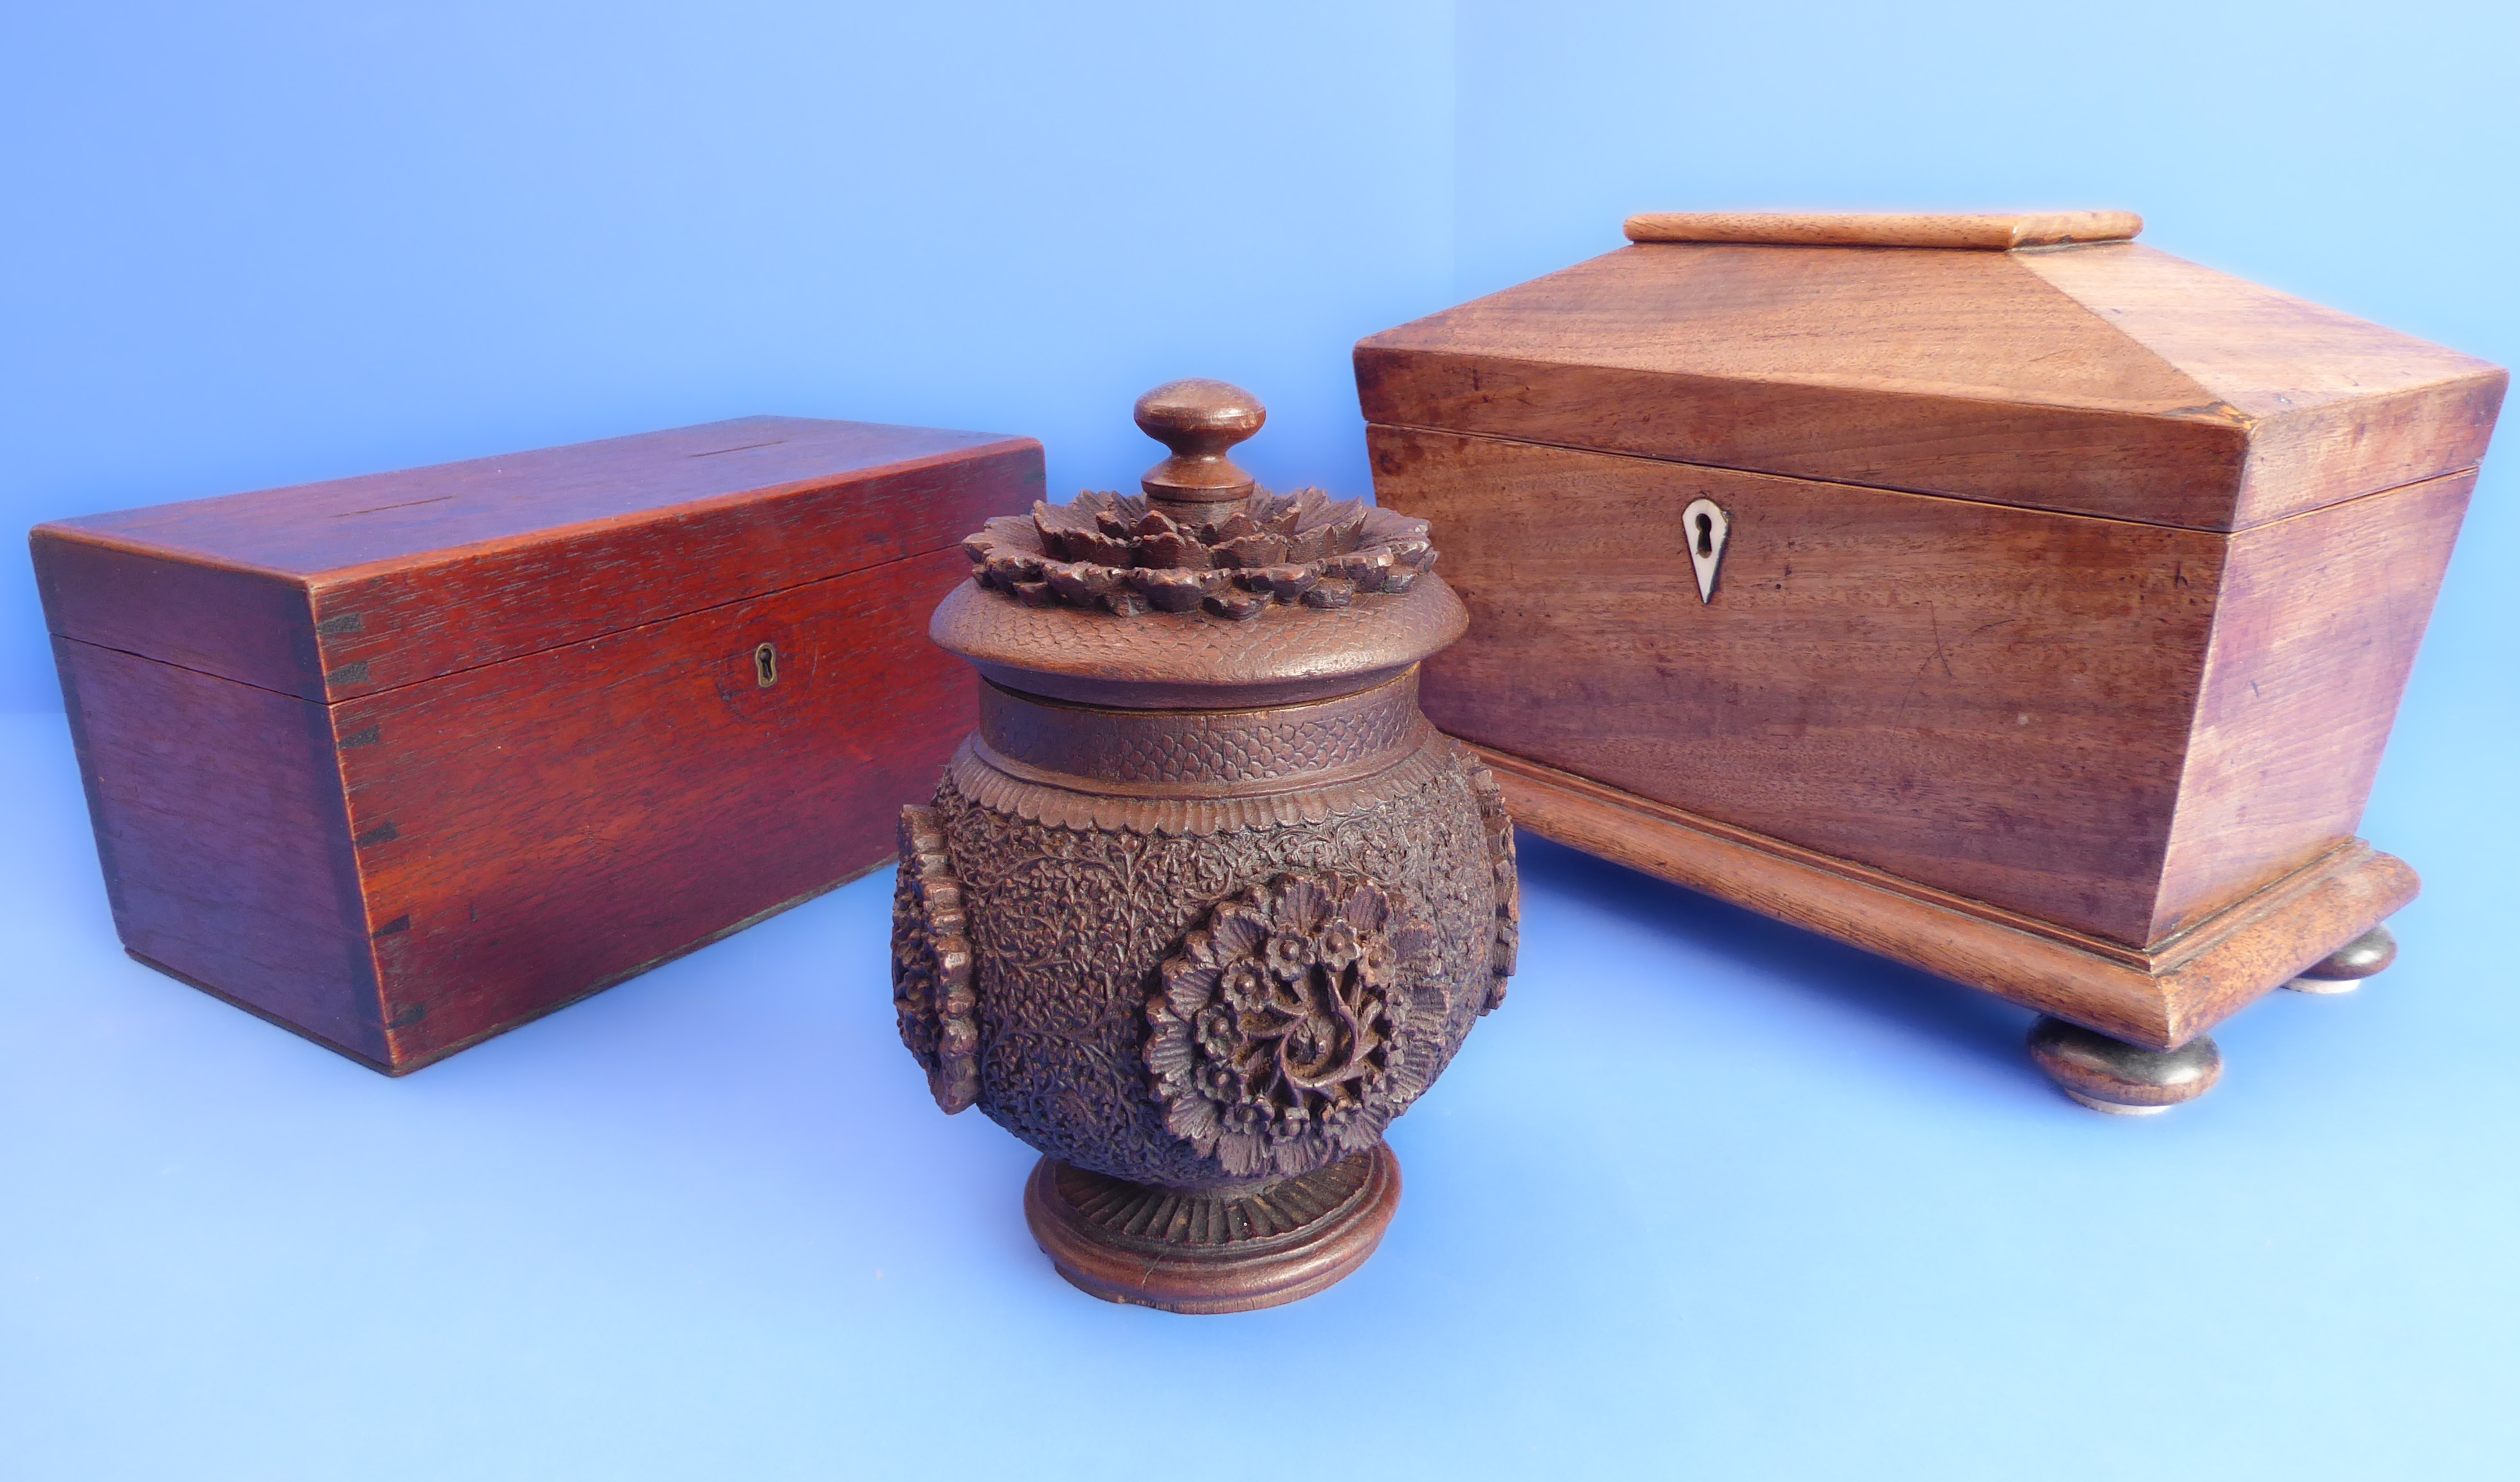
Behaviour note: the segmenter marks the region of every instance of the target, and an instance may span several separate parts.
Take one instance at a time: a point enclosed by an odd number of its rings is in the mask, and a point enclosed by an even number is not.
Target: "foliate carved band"
[[[973,987],[973,962],[961,884],[953,873],[939,822],[930,808],[905,806],[900,823],[892,939],[894,1003],[901,1039],[927,1074],[932,1096],[945,1113],[959,1113],[975,1103],[978,1094],[976,998]]]
[[[1470,772],[1470,784],[1486,835],[1494,877],[1495,924],[1491,958],[1492,982],[1481,1014],[1501,1007],[1507,997],[1508,981],[1515,970],[1518,953],[1518,870],[1513,827],[1500,786],[1491,770],[1481,765]]]
[[[1288,871],[1216,904],[1160,968],[1161,987],[1147,1000],[1148,1070],[1169,1129],[1240,1178],[1319,1167],[1326,1152],[1370,1145],[1381,1129],[1368,1110],[1393,1070],[1415,1008],[1415,988],[1432,972],[1437,933],[1370,879],[1339,874]]]
[[[1400,677],[1362,692],[1316,701],[1258,709],[1200,711],[1103,709],[1044,700],[986,684],[982,690],[977,750],[992,766],[1028,780],[1084,790],[1139,796],[1218,797],[1258,795],[1381,770],[1420,743],[1430,729],[1418,707],[1415,667]]]

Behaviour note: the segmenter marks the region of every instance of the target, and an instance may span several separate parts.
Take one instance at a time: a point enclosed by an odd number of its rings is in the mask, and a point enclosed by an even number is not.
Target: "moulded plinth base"
[[[2185,1045],[2257,998],[2306,974],[2318,977],[2378,970],[2365,944],[2379,921],[2413,898],[2418,885],[2411,868],[2357,839],[2345,839],[2292,873],[2163,941],[2139,948],[2099,939],[1694,814],[1507,753],[1480,746],[1479,756],[1494,770],[1517,827],[2088,1027],[2138,1048],[2166,1053]]]
[[[1044,1157],[1028,1179],[1024,1198],[1026,1220],[1037,1241],[1063,1279],[1098,1298],[1187,1314],[1225,1314],[1281,1305],[1321,1291],[1357,1270],[1374,1251],[1398,1204],[1401,1184],[1397,1158],[1379,1144],[1327,1168],[1264,1186],[1214,1190],[1178,1190],[1130,1183]]]

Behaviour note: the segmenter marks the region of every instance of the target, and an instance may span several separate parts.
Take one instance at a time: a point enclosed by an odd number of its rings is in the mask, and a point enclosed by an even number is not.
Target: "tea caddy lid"
[[[1036,696],[1112,707],[1223,709],[1277,704],[1354,692],[1395,677],[1464,633],[1467,611],[1433,569],[1438,556],[1427,521],[1308,488],[1282,495],[1263,490],[1227,453],[1266,423],[1265,408],[1247,391],[1221,382],[1191,379],[1156,387],[1138,400],[1135,420],[1172,455],[1146,472],[1138,495],[1088,491],[1063,507],[1036,501],[1030,516],[994,517],[963,542],[973,575],[939,606],[929,626],[932,641],[971,661],[990,682]]]
[[[2139,246],[2140,217],[2120,211],[1970,214],[1669,213],[1631,217],[1622,249],[1362,340],[1355,361],[1367,420],[1383,427],[1481,435],[2190,528],[2229,531],[2475,466],[2485,449],[2507,378],[2493,365]]]

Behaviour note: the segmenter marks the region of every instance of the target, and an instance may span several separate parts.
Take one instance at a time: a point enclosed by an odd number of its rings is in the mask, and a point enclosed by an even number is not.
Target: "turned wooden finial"
[[[1192,514],[1248,496],[1255,490],[1255,478],[1226,457],[1227,450],[1257,432],[1266,421],[1265,407],[1247,391],[1217,380],[1192,379],[1170,382],[1147,392],[1135,404],[1135,420],[1142,430],[1170,449],[1171,456],[1148,471],[1142,479],[1142,489],[1158,507],[1182,510]]]

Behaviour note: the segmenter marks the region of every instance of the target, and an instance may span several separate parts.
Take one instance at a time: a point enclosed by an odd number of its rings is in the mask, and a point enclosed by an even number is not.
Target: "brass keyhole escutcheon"
[[[778,656],[775,645],[764,642],[755,649],[753,655],[757,686],[764,689],[774,686],[778,680]]]

